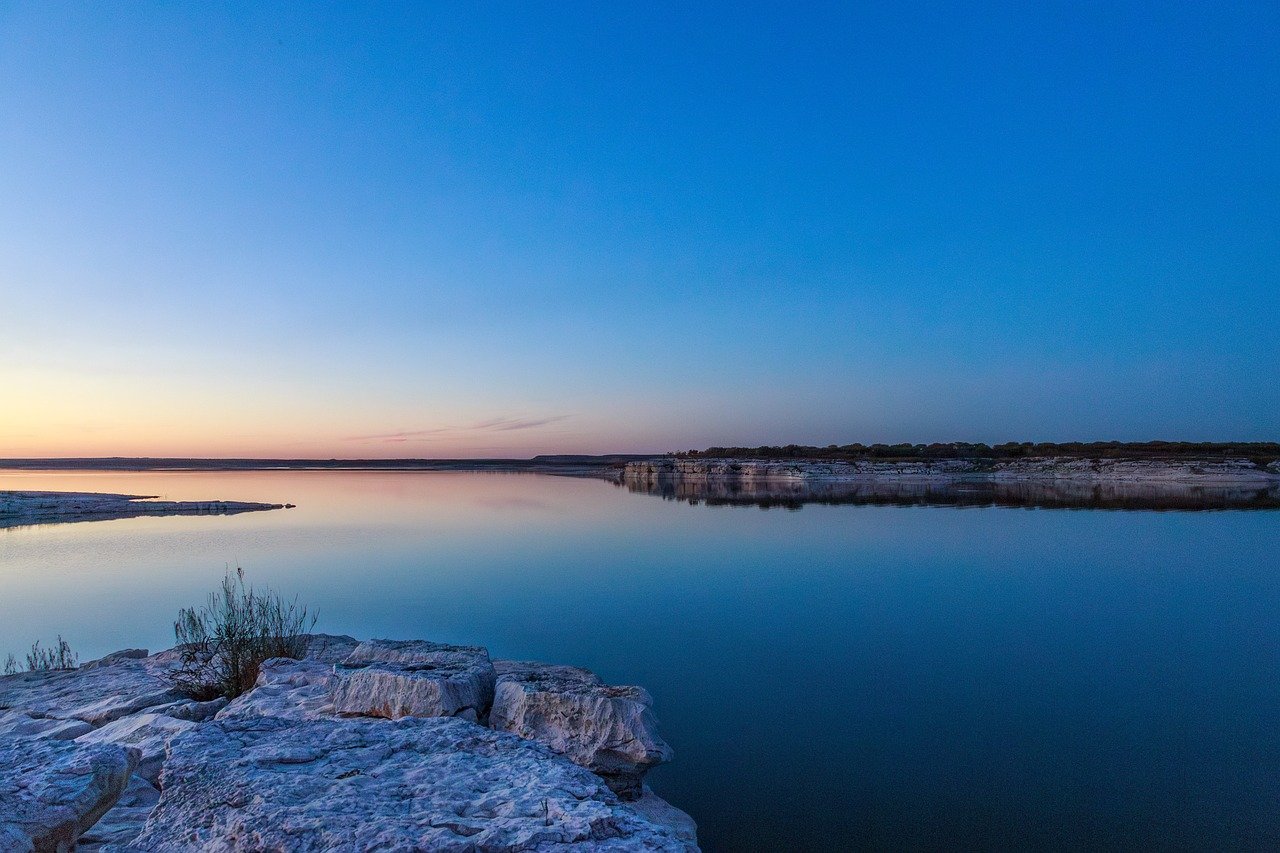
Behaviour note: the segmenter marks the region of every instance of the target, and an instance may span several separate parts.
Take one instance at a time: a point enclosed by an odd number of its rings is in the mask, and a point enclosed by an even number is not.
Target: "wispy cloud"
[[[565,420],[571,415],[562,414],[540,417],[495,417],[464,426],[450,426],[389,432],[385,433],[345,437],[344,441],[396,443],[427,441],[436,437],[449,435],[453,436],[489,432],[501,432],[534,429]]]
[[[556,415],[540,418],[496,418],[474,424],[471,429],[479,431],[485,430],[498,431],[509,431],[535,428],[564,420],[570,416],[567,415]]]

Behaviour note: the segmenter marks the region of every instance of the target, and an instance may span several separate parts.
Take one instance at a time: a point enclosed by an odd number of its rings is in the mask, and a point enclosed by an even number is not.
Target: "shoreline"
[[[198,515],[225,515],[293,508],[293,504],[282,504],[222,500],[194,501],[157,500],[155,496],[86,492],[31,491],[0,491],[0,529],[5,529],[38,525],[146,517]]]

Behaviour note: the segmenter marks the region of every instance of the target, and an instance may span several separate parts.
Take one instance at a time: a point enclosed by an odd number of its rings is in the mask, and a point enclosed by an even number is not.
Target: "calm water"
[[[168,647],[176,609],[199,602],[230,564],[319,608],[325,632],[487,644],[492,654],[585,665],[611,680],[649,687],[677,760],[650,775],[655,789],[694,815],[706,850],[874,848],[1029,848],[1259,849],[1280,847],[1280,514],[1265,511],[1192,513],[809,505],[798,511],[684,504],[628,492],[603,482],[532,475],[314,472],[160,473],[0,472],[0,488],[116,491],[186,498],[292,501],[295,510],[224,517],[140,519],[0,531],[0,653],[61,632],[85,658],[126,646]]]

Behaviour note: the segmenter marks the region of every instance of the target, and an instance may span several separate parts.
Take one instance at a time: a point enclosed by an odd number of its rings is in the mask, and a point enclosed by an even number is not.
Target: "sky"
[[[714,445],[899,441],[1280,440],[1280,4],[1264,3],[408,3],[0,3],[0,456],[442,457],[662,451]]]

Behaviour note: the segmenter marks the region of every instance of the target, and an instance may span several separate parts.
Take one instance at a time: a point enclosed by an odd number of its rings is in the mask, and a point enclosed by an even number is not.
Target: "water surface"
[[[0,530],[0,653],[61,633],[86,658],[126,646],[168,647],[177,608],[199,602],[228,566],[243,565],[251,578],[294,594],[319,610],[324,632],[485,644],[495,654],[589,666],[611,681],[646,685],[677,761],[650,775],[655,789],[694,815],[707,850],[1017,848],[1265,849],[1280,846],[1280,520],[1275,512],[1146,512],[909,506],[808,505],[797,511],[669,502],[599,481],[523,474],[280,471],[220,473],[0,472],[0,489],[80,490],[296,503],[297,509],[222,517],[145,518]]]

